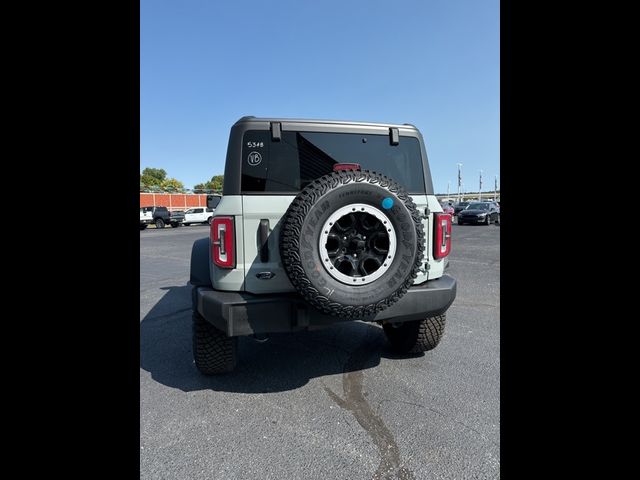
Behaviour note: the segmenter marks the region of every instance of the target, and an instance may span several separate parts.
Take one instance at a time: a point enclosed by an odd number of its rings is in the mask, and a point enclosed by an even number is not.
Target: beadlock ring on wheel
[[[319,241],[319,251],[323,266],[331,276],[342,283],[354,286],[368,284],[378,279],[390,268],[395,256],[397,242],[395,230],[387,216],[380,210],[368,204],[355,203],[342,207],[332,214],[323,225]]]

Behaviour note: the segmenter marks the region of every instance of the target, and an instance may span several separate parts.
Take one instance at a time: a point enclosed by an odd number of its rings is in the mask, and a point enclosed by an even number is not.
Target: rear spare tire
[[[422,261],[424,249],[424,235],[421,217],[409,195],[398,183],[383,175],[368,171],[341,171],[320,177],[307,186],[293,201],[284,217],[280,239],[280,253],[284,267],[291,282],[306,301],[324,313],[345,318],[363,318],[380,312],[400,299],[412,285]]]

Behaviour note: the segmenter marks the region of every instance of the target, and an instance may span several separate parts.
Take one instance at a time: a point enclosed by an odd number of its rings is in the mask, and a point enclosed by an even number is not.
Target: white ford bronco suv
[[[190,281],[192,288],[193,326],[193,355],[198,371],[209,375],[232,371],[237,362],[237,340],[239,336],[302,330],[343,321],[359,320],[380,323],[392,348],[400,354],[416,354],[436,347],[444,333],[445,313],[456,297],[456,280],[444,273],[451,246],[451,216],[444,213],[434,193],[423,137],[416,127],[409,125],[313,120],[243,117],[231,127],[224,177],[223,196],[214,213],[209,238],[198,239],[192,247]]]

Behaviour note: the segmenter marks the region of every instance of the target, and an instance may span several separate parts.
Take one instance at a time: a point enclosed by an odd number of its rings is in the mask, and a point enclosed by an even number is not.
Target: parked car
[[[213,208],[198,207],[187,210],[184,214],[184,219],[183,223],[186,227],[194,223],[202,223],[211,224],[211,222],[215,209]]]
[[[454,207],[454,215],[458,215],[459,212],[464,209],[468,206],[470,202],[466,201],[465,201],[457,203]]]
[[[175,212],[172,214],[167,207],[161,206],[140,207],[140,230],[146,229],[149,224],[155,224],[156,228],[164,228],[166,224],[170,224],[174,228],[180,227],[183,219],[183,212]]]
[[[460,211],[457,217],[459,225],[475,223],[479,223],[488,225],[491,223],[499,223],[499,211],[497,205],[493,202],[471,202],[465,209]]]

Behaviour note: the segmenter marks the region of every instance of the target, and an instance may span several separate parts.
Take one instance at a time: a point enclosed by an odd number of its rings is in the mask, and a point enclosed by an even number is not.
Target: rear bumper
[[[227,292],[214,290],[208,287],[196,286],[193,289],[193,308],[208,321],[229,336],[239,336],[257,333],[268,333],[304,330],[310,327],[326,326],[331,324],[348,320],[323,314],[305,302],[297,293],[265,295],[256,295],[244,292]],[[448,275],[438,278],[413,287],[395,304],[372,317],[361,319],[367,321],[378,321],[387,320],[395,323],[421,319],[444,313],[455,299],[457,285],[456,280]]]

